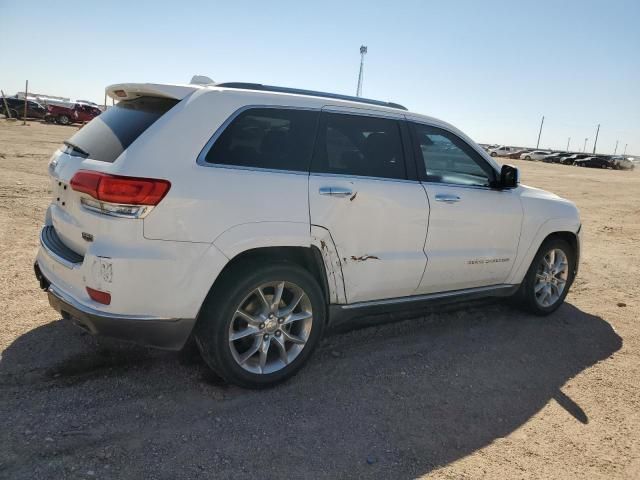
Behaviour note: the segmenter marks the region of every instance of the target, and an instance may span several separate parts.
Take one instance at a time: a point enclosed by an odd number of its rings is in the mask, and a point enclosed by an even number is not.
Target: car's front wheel
[[[519,291],[521,298],[529,310],[538,315],[548,315],[561,306],[573,282],[576,262],[575,253],[572,247],[564,240],[560,238],[550,238],[543,243],[536,255],[527,273]]]
[[[295,264],[283,263],[255,267],[245,264],[226,274],[215,287],[205,302],[196,327],[195,338],[204,359],[211,368],[228,382],[249,388],[262,388],[271,386],[292,377],[308,359],[318,344],[323,334],[326,316],[326,307],[322,291],[314,278],[309,272]]]
[[[60,115],[57,120],[59,124],[66,125],[70,124],[70,118],[66,115]]]

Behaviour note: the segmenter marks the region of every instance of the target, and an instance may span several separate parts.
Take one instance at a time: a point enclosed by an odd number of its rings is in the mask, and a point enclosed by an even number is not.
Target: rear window
[[[123,151],[127,148],[148,128],[163,115],[179,102],[178,100],[152,97],[141,97],[139,98],[120,102],[95,118],[75,134],[66,142],[68,153],[79,152],[91,159],[108,162],[114,162]]]
[[[223,132],[206,155],[205,159],[208,163],[247,167],[251,167],[295,171],[308,171],[315,135],[318,112],[306,110],[279,108],[253,108],[243,112],[236,117]]]
[[[312,171],[316,173],[326,173],[396,179],[406,179],[406,175],[400,131],[398,122],[393,119],[335,113],[326,113],[321,124],[313,160]]]

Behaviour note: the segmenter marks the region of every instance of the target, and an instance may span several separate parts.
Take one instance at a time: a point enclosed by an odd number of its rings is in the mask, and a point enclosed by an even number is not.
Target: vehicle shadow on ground
[[[620,349],[623,341],[606,321],[567,304],[548,318],[533,317],[500,303],[429,314],[420,318],[330,335],[308,365],[297,377],[278,387],[263,391],[249,391],[226,385],[190,356],[95,340],[64,321],[53,322],[24,334],[6,349],[0,362],[0,423],[0,472],[12,477],[63,477],[89,469],[107,478],[196,478],[203,477],[319,478],[351,477],[412,478],[461,458],[516,430],[553,398],[575,422],[589,423],[589,415],[561,388],[571,378]]]

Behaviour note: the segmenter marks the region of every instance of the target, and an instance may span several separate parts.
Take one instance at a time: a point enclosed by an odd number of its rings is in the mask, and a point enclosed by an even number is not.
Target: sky
[[[401,1],[280,1],[126,1],[0,0],[2,32],[0,39],[0,86],[8,96],[23,90],[26,78],[31,91],[103,103],[106,85],[125,82],[188,83],[194,74],[206,75],[217,81],[246,81],[355,95],[362,43],[368,46],[364,69],[363,96],[402,103],[412,111],[430,115],[454,124],[478,142],[535,147],[542,115],[545,119],[539,147],[564,150],[570,137],[570,149],[581,151],[587,139],[587,151],[592,151],[597,125],[601,124],[597,147],[598,153],[613,153],[618,139],[618,151],[640,155],[640,0]]]

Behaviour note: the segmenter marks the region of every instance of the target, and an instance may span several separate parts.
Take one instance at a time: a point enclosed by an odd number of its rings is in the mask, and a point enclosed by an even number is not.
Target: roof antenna
[[[189,84],[200,85],[214,85],[215,83],[212,79],[206,76],[200,75],[194,75],[191,80]]]

